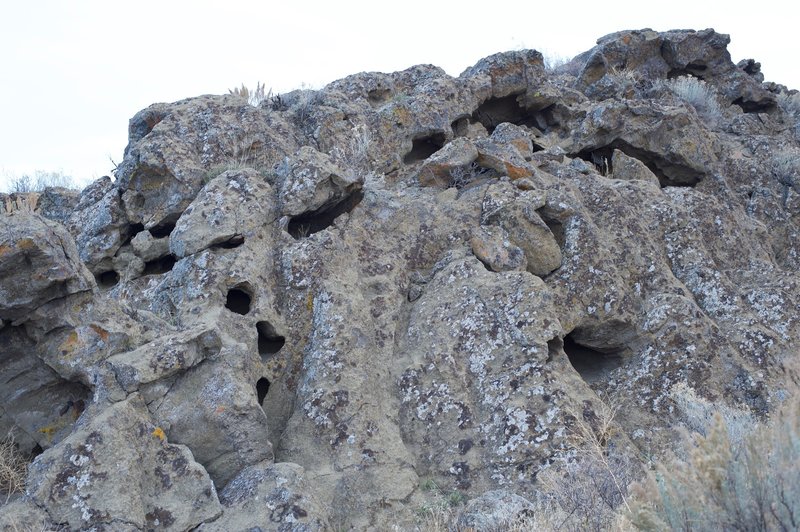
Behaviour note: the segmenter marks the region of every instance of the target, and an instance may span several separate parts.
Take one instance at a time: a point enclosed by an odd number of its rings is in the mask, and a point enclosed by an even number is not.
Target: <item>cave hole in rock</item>
[[[266,378],[262,377],[257,381],[256,385],[257,397],[259,405],[263,406],[264,400],[268,393],[270,386],[270,381]]]
[[[258,336],[258,350],[263,362],[271,355],[278,353],[285,343],[285,337],[277,333],[272,324],[267,321],[258,321],[256,325]]]
[[[95,275],[96,280],[98,285],[102,288],[110,288],[114,286],[119,282],[120,278],[119,274],[113,270],[108,270]]]
[[[245,315],[249,313],[251,308],[252,296],[244,287],[240,286],[229,289],[226,298],[226,303],[225,305],[228,310],[241,315]]]
[[[412,149],[404,156],[403,161],[405,164],[409,164],[426,159],[443,147],[446,141],[446,138],[443,132],[438,132],[427,136],[413,139],[412,144]]]
[[[142,276],[163,274],[172,270],[176,262],[176,258],[172,255],[166,255],[166,256],[155,259],[146,263]]]
[[[704,73],[707,69],[707,65],[701,62],[691,62],[683,68],[675,68],[670,70],[667,75],[667,79],[671,79],[683,76],[691,76],[703,80],[704,78]]]
[[[578,342],[574,331],[563,338],[563,348],[572,366],[586,382],[591,383],[605,380],[610,372],[620,367],[624,363],[623,348],[606,348],[600,349]]]
[[[740,97],[731,102],[740,107],[744,113],[762,113],[770,111],[775,108],[775,104],[772,102],[763,102],[747,101],[742,97]]]
[[[612,146],[605,146],[600,148],[584,150],[572,156],[580,158],[593,165],[602,176],[611,176],[613,172],[612,160],[613,150]]]
[[[240,246],[244,243],[244,235],[237,234],[224,241],[209,246],[213,249],[232,249],[236,248]]]
[[[163,238],[169,236],[174,229],[176,225],[175,221],[165,221],[149,229],[149,231],[154,238]]]
[[[139,223],[129,225],[126,232],[127,236],[123,242],[122,246],[129,244],[132,239],[139,233],[145,230],[144,225]]]
[[[636,159],[643,163],[657,177],[662,188],[669,186],[694,187],[705,177],[694,169],[678,164],[669,162],[660,155],[632,146],[624,141],[618,139],[604,146],[587,148],[579,152],[568,154],[574,158],[580,158],[593,165],[603,175],[613,178],[613,171],[612,158],[614,149],[618,149],[628,156]]]
[[[347,196],[339,202],[331,206],[325,206],[315,211],[304,213],[290,219],[287,228],[288,233],[295,239],[299,240],[321,231],[331,226],[336,218],[345,213],[350,213],[362,201],[364,194],[362,190],[358,189]]]
[[[546,133],[561,123],[554,114],[555,108],[552,104],[539,110],[533,110],[525,107],[519,103],[520,94],[513,94],[505,97],[487,99],[475,110],[471,117],[473,122],[480,122],[487,130],[491,134],[498,125],[505,122],[520,126],[532,127]]]

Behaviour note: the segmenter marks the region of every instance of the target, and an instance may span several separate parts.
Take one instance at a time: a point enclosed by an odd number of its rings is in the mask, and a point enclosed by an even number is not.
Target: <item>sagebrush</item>
[[[722,116],[722,109],[719,103],[716,91],[704,81],[698,78],[690,76],[680,76],[667,82],[666,86],[677,96],[687,103],[693,106],[700,114],[709,119],[714,120],[719,120]]]
[[[630,520],[639,530],[681,530],[685,531],[738,530],[745,531],[796,530],[800,529],[800,420],[798,408],[794,407],[781,414],[770,425],[761,425],[738,444],[734,441],[722,415],[716,414],[713,425],[706,435],[685,436],[689,449],[687,459],[677,459],[660,466],[643,481],[632,488]]]

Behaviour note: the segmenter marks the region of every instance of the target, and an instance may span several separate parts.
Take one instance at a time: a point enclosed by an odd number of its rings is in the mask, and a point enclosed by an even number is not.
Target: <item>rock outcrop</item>
[[[670,448],[677,427],[693,414],[675,397],[680,389],[762,418],[787,399],[800,326],[800,147],[796,115],[777,104],[790,91],[764,81],[753,61],[734,64],[725,48],[730,38],[712,31],[639,31],[614,33],[555,72],[546,70],[540,53],[530,50],[491,55],[455,78],[430,65],[391,74],[360,73],[316,91],[296,91],[252,105],[234,95],[201,97],[150,106],[130,120],[128,147],[115,179],[102,178],[73,198],[54,193],[0,198],[0,429],[13,434],[21,452],[32,456],[25,494],[0,509],[0,523],[105,530],[274,530],[411,529],[430,495],[426,482],[471,501],[460,518],[463,526],[489,527],[532,508],[529,502],[542,488],[536,477],[577,459],[571,434],[578,420],[595,424],[604,400],[620,406],[609,450],[634,459]],[[682,75],[699,84],[714,106],[695,105],[673,88]]]

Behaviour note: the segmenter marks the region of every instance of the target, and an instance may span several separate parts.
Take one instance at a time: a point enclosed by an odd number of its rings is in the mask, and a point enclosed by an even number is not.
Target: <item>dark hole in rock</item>
[[[604,176],[610,176],[613,172],[612,161],[613,149],[609,145],[604,147],[581,151],[576,156],[594,165],[600,174]]]
[[[289,222],[287,230],[290,235],[297,240],[304,238],[321,231],[331,226],[336,218],[342,214],[351,212],[362,200],[364,196],[363,191],[359,189],[346,197],[341,201],[332,206],[328,206],[309,213],[304,213],[293,218]]]
[[[110,270],[97,274],[95,277],[98,285],[103,288],[110,288],[114,286],[118,283],[120,278],[118,273],[114,270]]]
[[[676,68],[669,71],[667,75],[668,79],[671,79],[683,76],[691,76],[700,79],[704,79],[703,73],[707,70],[707,66],[700,62],[691,62],[683,68]]]
[[[145,263],[145,268],[142,276],[162,274],[171,271],[177,259],[172,255],[166,255],[168,256],[161,257]]]
[[[263,406],[264,399],[268,393],[270,387],[270,383],[268,379],[262,377],[257,381],[256,388],[257,393],[258,403]]]
[[[36,444],[33,448],[30,453],[30,461],[31,461],[38,456],[44,452],[44,449],[38,444]]]
[[[538,110],[529,109],[519,104],[519,94],[497,98],[491,98],[482,103],[472,115],[473,122],[480,122],[487,130],[491,134],[498,125],[504,122],[522,126],[533,127],[543,132],[547,132],[557,126],[560,122],[555,114],[555,106],[551,105]]]
[[[232,249],[236,248],[240,246],[244,243],[244,236],[238,234],[233,236],[227,240],[212,245],[211,248],[228,249]]]
[[[251,305],[252,297],[249,293],[239,288],[233,288],[228,291],[226,299],[226,308],[237,314],[245,315],[249,313]]]
[[[176,226],[175,222],[162,222],[162,223],[149,229],[151,235],[155,238],[161,238],[169,236]]]
[[[444,146],[446,139],[444,133],[439,132],[431,135],[415,139],[413,139],[412,145],[412,149],[404,156],[403,161],[406,165],[418,161],[425,160]]]
[[[565,232],[562,222],[552,217],[547,215],[543,208],[537,211],[542,220],[552,233],[560,249],[563,251],[565,244]]]
[[[763,102],[747,101],[740,97],[733,101],[732,103],[740,107],[744,113],[758,113],[767,112],[775,108],[774,102],[768,101]]]
[[[145,230],[144,225],[139,223],[129,225],[126,232],[127,236],[122,245],[127,245],[132,239],[134,237],[140,232]]]
[[[468,132],[468,128],[470,121],[469,117],[467,116],[465,117],[461,117],[455,120],[451,124],[451,128],[453,132],[454,137],[462,137],[466,136]]]
[[[258,334],[258,351],[264,361],[271,355],[278,353],[285,343],[285,337],[278,334],[272,324],[266,321],[261,321],[256,323],[256,326]]]
[[[387,101],[391,98],[391,90],[384,88],[382,89],[375,89],[368,92],[368,100],[371,105],[376,106],[381,104]]]
[[[560,352],[563,348],[563,340],[557,337],[552,339],[547,342],[548,351],[547,362],[551,362]]]
[[[668,161],[658,154],[637,148],[621,140],[618,139],[605,146],[588,148],[577,153],[569,154],[570,157],[578,157],[594,165],[602,175],[613,177],[612,156],[614,149],[618,149],[630,157],[637,159],[646,165],[658,179],[661,187],[674,186],[693,187],[703,179],[704,175],[689,167],[674,163]]]
[[[576,342],[572,333],[566,336],[563,341],[563,348],[572,366],[581,376],[588,383],[592,383],[605,380],[610,372],[619,367],[624,363],[624,359],[622,355],[622,349],[605,349],[601,350]]]

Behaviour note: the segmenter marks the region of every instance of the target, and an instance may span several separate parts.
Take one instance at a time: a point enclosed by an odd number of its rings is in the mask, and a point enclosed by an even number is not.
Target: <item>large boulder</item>
[[[74,241],[63,227],[40,216],[20,212],[0,217],[0,320],[19,320],[38,307],[50,301],[81,292],[92,290],[95,285],[94,280],[80,259]]]
[[[575,437],[585,423],[603,433],[607,452],[628,459],[636,471],[643,451],[657,458],[674,447],[675,426],[697,427],[696,409],[713,403],[765,418],[794,395],[796,338],[800,335],[800,187],[791,93],[777,84],[762,84],[756,63],[731,64],[725,36],[711,31],[642,31],[614,33],[561,69],[545,70],[540,53],[529,50],[492,55],[457,77],[426,64],[393,73],[359,73],[317,90],[303,89],[250,102],[238,95],[207,96],[148,107],[130,120],[128,149],[115,179],[101,178],[73,199],[54,193],[0,197],[0,433],[12,432],[21,452],[38,456],[31,467],[26,496],[0,511],[0,522],[102,529],[414,529],[431,504],[472,502],[461,513],[460,527],[500,527],[530,511],[529,501],[549,501],[547,480],[570,474],[584,457]],[[670,90],[674,76],[694,76],[721,97],[714,121]],[[38,213],[36,209],[65,223],[72,235]],[[606,402],[620,407],[612,421]]]
[[[98,527],[130,526],[140,529],[187,530],[219,516],[221,509],[214,486],[204,469],[194,461],[191,451],[184,446],[169,443],[162,429],[153,423],[141,398],[134,395],[128,399],[111,405],[98,412],[60,444],[39,456],[30,467],[27,490],[36,505],[46,507],[52,521],[68,524],[71,529]]]

